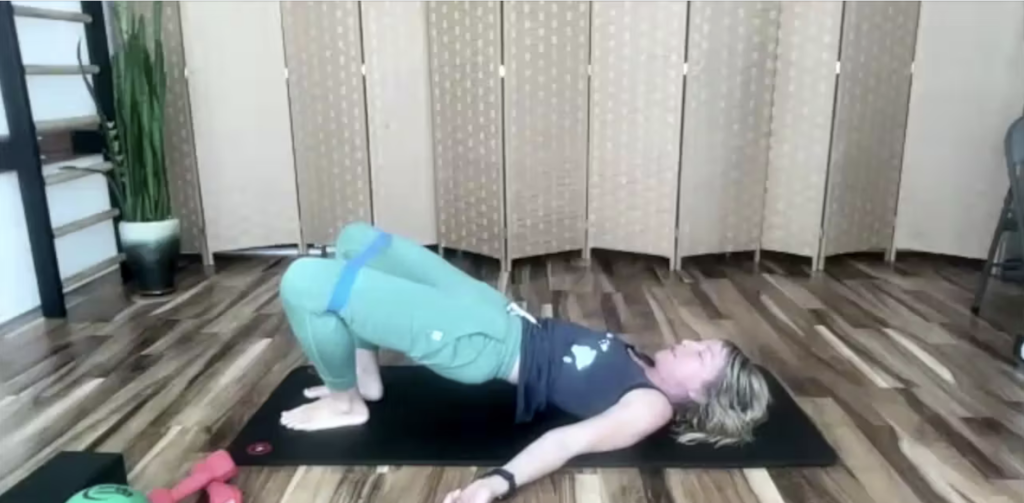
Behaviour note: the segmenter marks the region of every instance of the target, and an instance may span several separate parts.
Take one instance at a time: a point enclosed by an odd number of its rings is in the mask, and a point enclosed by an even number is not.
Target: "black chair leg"
[[[1010,188],[1013,199],[1012,203],[1014,219],[1017,225],[1017,234],[1019,241],[1020,250],[1024,251],[1024,174],[1021,173],[1022,166],[1019,163],[1013,166],[1013,172],[1011,178]],[[1014,359],[1017,364],[1018,368],[1024,370],[1024,335],[1018,334],[1015,339],[1014,352]]]
[[[1016,365],[1019,370],[1024,370],[1024,335],[1019,334],[1016,335],[1013,352],[1013,359]]]
[[[975,294],[971,309],[972,314],[979,315],[981,305],[994,264],[995,256],[999,246],[1004,230],[1007,213],[1012,204],[1013,192],[1011,187],[1007,192],[993,236],[988,253]]]
[[[1014,168],[1016,176],[1012,177],[1010,187],[1011,195],[1012,199],[1010,203],[1017,226],[1017,234],[1019,241],[1020,249],[1024,252],[1024,175],[1020,174],[1022,167],[1018,165]]]

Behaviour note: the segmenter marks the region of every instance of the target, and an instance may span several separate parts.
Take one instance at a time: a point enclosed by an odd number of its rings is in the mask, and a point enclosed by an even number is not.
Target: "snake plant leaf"
[[[102,131],[106,144],[106,154],[113,167],[106,175],[125,221],[142,222],[166,220],[173,217],[166,169],[165,142],[166,72],[162,40],[163,4],[157,0],[148,16],[123,2],[114,2],[115,46],[110,67],[114,98],[114,117],[105,117],[90,79],[83,74],[83,79],[100,114]],[[79,42],[79,66],[84,66]]]

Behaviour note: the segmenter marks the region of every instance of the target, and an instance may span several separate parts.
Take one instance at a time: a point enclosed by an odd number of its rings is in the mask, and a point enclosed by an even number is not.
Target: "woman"
[[[362,424],[370,418],[366,402],[380,399],[383,394],[376,357],[378,346],[397,351],[446,378],[468,384],[500,379],[518,387],[517,421],[527,421],[550,404],[580,418],[579,422],[546,432],[501,468],[446,496],[445,502],[488,502],[511,493],[518,487],[551,473],[577,455],[627,448],[675,420],[680,443],[708,442],[718,445],[749,442],[754,428],[765,419],[770,398],[764,376],[735,345],[721,340],[686,341],[648,357],[612,334],[596,332],[578,325],[554,319],[535,320],[495,289],[463,273],[438,256],[413,242],[378,231],[367,224],[351,224],[342,231],[336,245],[336,259],[302,257],[291,264],[281,280],[280,292],[286,316],[304,352],[325,383],[304,393],[313,401],[282,414],[281,423],[290,429],[311,431]]]

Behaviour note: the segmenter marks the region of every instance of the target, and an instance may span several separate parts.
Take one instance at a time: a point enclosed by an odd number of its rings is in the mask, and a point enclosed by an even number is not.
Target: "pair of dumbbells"
[[[242,493],[238,488],[227,483],[232,478],[237,475],[238,469],[231,457],[225,450],[215,452],[192,467],[188,476],[170,489],[159,488],[152,490],[148,495],[149,503],[176,503],[189,496],[205,489],[209,503],[242,503]]]

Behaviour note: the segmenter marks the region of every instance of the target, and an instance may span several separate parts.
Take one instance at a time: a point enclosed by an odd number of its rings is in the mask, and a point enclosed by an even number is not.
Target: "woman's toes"
[[[304,389],[303,393],[305,397],[311,399],[315,399],[320,398],[329,394],[329,391],[326,386],[323,385],[311,387]]]

